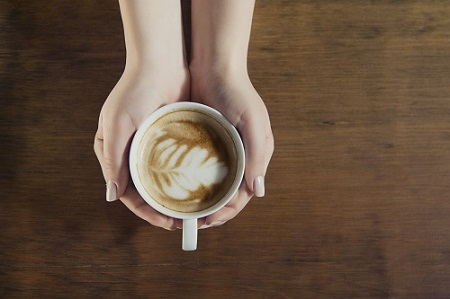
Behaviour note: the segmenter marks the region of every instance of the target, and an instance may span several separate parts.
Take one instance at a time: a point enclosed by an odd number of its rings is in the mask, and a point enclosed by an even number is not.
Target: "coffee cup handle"
[[[193,219],[184,219],[183,222],[183,227],[182,232],[183,230],[182,243],[182,249],[185,251],[195,251],[197,248],[197,234],[198,236],[197,219],[195,218]]]

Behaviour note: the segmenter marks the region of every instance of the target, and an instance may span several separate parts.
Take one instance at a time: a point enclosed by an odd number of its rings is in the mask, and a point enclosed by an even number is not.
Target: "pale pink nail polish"
[[[106,185],[107,188],[106,193],[106,201],[110,202],[114,201],[118,199],[117,196],[117,186],[114,182],[110,181],[108,181]]]
[[[263,197],[265,194],[264,177],[260,176],[259,176],[255,178],[253,184],[253,191],[256,197]]]

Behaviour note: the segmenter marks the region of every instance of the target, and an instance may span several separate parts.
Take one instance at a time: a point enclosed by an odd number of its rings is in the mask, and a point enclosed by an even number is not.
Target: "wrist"
[[[198,61],[192,60],[189,68],[191,80],[191,99],[195,101],[207,101],[213,98],[217,98],[221,94],[226,92],[228,87],[233,86],[250,86],[251,84],[247,70],[246,65],[226,64],[220,63],[216,61],[214,62]]]
[[[223,57],[207,56],[202,56],[200,57],[193,57],[189,66],[189,71],[191,75],[191,79],[194,84],[198,81],[206,78],[210,80],[220,81],[234,79],[232,78],[239,79],[248,78],[248,73],[246,61],[244,62],[239,60],[233,59],[224,59]]]
[[[187,63],[185,57],[182,55],[166,55],[162,54],[158,55],[155,51],[144,51],[146,50],[139,51],[135,49],[130,51],[127,50],[125,62],[125,71],[130,71],[133,73],[137,72],[143,75],[150,74],[159,73],[163,75],[165,74],[182,73],[189,71]]]
[[[124,85],[135,90],[147,90],[149,89],[157,93],[153,96],[163,98],[167,100],[185,100],[189,99],[190,87],[190,75],[187,67],[177,68],[170,68],[156,64],[151,63],[145,64],[147,63],[138,64],[134,62],[130,64],[128,60],[127,62],[120,80]],[[151,97],[147,93],[145,97]]]

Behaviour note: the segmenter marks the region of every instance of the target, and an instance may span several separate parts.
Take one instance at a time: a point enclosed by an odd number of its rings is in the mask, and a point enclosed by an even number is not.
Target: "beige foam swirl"
[[[197,193],[203,188],[211,188],[214,184],[218,184],[224,179],[228,172],[227,167],[207,150],[198,146],[191,147],[179,140],[169,138],[160,144],[158,144],[151,150],[154,154],[153,163],[149,167],[155,186],[158,186],[158,192],[163,196],[178,200],[200,200],[200,198],[192,198],[193,194]]]
[[[222,143],[209,132],[205,127],[191,121],[184,121],[153,129],[150,139],[152,141],[147,144],[146,155],[148,157],[147,172],[151,187],[151,192],[155,198],[159,198],[163,200],[197,202],[208,201],[214,188],[224,180],[229,171],[226,162],[226,152]]]

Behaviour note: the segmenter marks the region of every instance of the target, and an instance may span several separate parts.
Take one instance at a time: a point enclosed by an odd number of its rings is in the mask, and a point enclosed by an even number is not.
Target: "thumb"
[[[124,194],[127,187],[129,178],[128,161],[128,154],[131,139],[135,130],[133,123],[127,114],[122,114],[115,117],[107,117],[102,114],[99,121],[99,127],[96,136],[94,147],[101,166],[106,183],[106,201],[112,201],[116,200]]]
[[[274,150],[274,140],[267,111],[265,109],[264,113],[256,113],[252,112],[248,118],[244,118],[240,124],[238,124],[238,128],[241,133],[245,148],[246,158],[245,181],[248,188],[250,190],[254,193],[256,197],[263,197],[265,194],[265,185],[264,178],[271,158]]]

